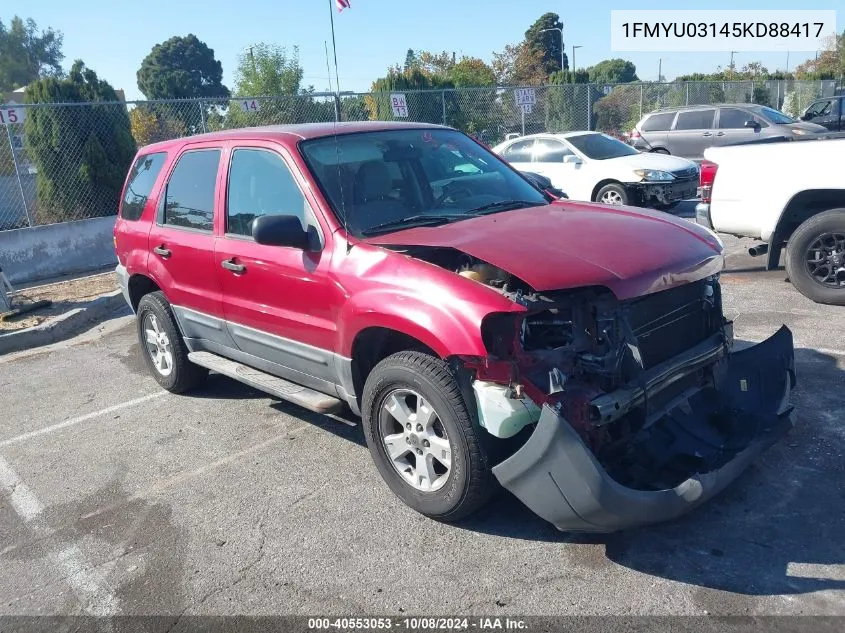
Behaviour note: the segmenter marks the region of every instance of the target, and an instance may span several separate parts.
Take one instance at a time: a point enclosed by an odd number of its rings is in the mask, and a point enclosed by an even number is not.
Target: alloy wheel
[[[144,333],[147,352],[157,372],[163,376],[168,376],[172,373],[174,364],[171,342],[167,334],[161,326],[155,314],[149,313],[145,316],[144,325]]]
[[[623,203],[622,196],[616,191],[611,190],[605,192],[602,196],[600,201],[605,204],[614,205],[622,205]]]
[[[824,233],[809,244],[805,256],[805,260],[811,277],[817,282],[825,286],[840,289],[845,289],[845,233]]]
[[[434,492],[445,484],[450,474],[452,449],[445,428],[433,407],[418,393],[409,389],[396,389],[386,396],[379,414],[379,431],[383,445],[390,462],[406,483],[421,492]]]

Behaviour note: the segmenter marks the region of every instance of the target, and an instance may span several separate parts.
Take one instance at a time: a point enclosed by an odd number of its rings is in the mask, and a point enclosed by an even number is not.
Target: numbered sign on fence
[[[11,124],[18,124],[23,123],[25,114],[25,108],[5,105],[0,108],[0,124],[4,125]]]
[[[253,99],[248,99],[246,100],[240,100],[239,104],[242,111],[247,113],[254,112],[258,112],[260,109],[260,104],[257,100]]]
[[[514,91],[515,95],[515,99],[517,107],[521,107],[526,105],[533,106],[536,102],[536,94],[534,88],[519,88]]]
[[[408,110],[406,98],[406,95],[402,93],[395,93],[390,95],[392,109],[394,117],[401,118],[408,118]]]
[[[523,114],[531,114],[533,110],[533,105],[530,103],[525,103],[520,106],[520,107]]]

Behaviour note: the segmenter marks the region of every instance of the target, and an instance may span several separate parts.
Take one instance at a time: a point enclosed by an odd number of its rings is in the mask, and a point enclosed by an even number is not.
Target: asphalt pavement
[[[359,425],[313,414],[215,374],[196,394],[177,396],[163,392],[144,369],[131,316],[119,316],[70,341],[0,359],[0,615],[76,614],[251,615],[300,614],[618,614],[845,614],[845,322],[843,308],[815,305],[794,290],[781,271],[766,272],[743,252],[751,242],[725,238],[728,255],[722,288],[738,339],[760,341],[785,323],[794,330],[799,385],[794,395],[799,424],[720,496],[679,521],[619,534],[587,537],[558,532],[504,492],[477,516],[459,526],[436,523],[409,510],[388,490],[371,463]]]

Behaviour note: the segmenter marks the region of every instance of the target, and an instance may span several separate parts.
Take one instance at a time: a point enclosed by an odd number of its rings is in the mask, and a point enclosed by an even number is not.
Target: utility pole
[[[729,66],[731,74],[731,79],[733,79],[734,71],[735,70],[734,63],[734,54],[738,52],[739,51],[730,51],[730,64]]]
[[[662,58],[659,58],[658,76],[657,81],[658,79],[658,83],[662,82]]]

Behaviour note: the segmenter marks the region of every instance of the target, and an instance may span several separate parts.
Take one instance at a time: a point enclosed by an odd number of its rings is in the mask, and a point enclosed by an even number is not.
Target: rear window
[[[715,115],[715,109],[709,109],[707,110],[694,110],[679,113],[677,123],[676,121],[675,130],[689,130],[712,129]]]
[[[166,159],[166,153],[163,152],[139,156],[132,168],[124,194],[120,212],[121,217],[126,220],[137,221],[142,214],[153,187]]]
[[[672,122],[675,117],[675,112],[666,113],[656,114],[649,117],[644,121],[641,127],[641,131],[647,132],[656,131],[668,131],[671,127]]]

